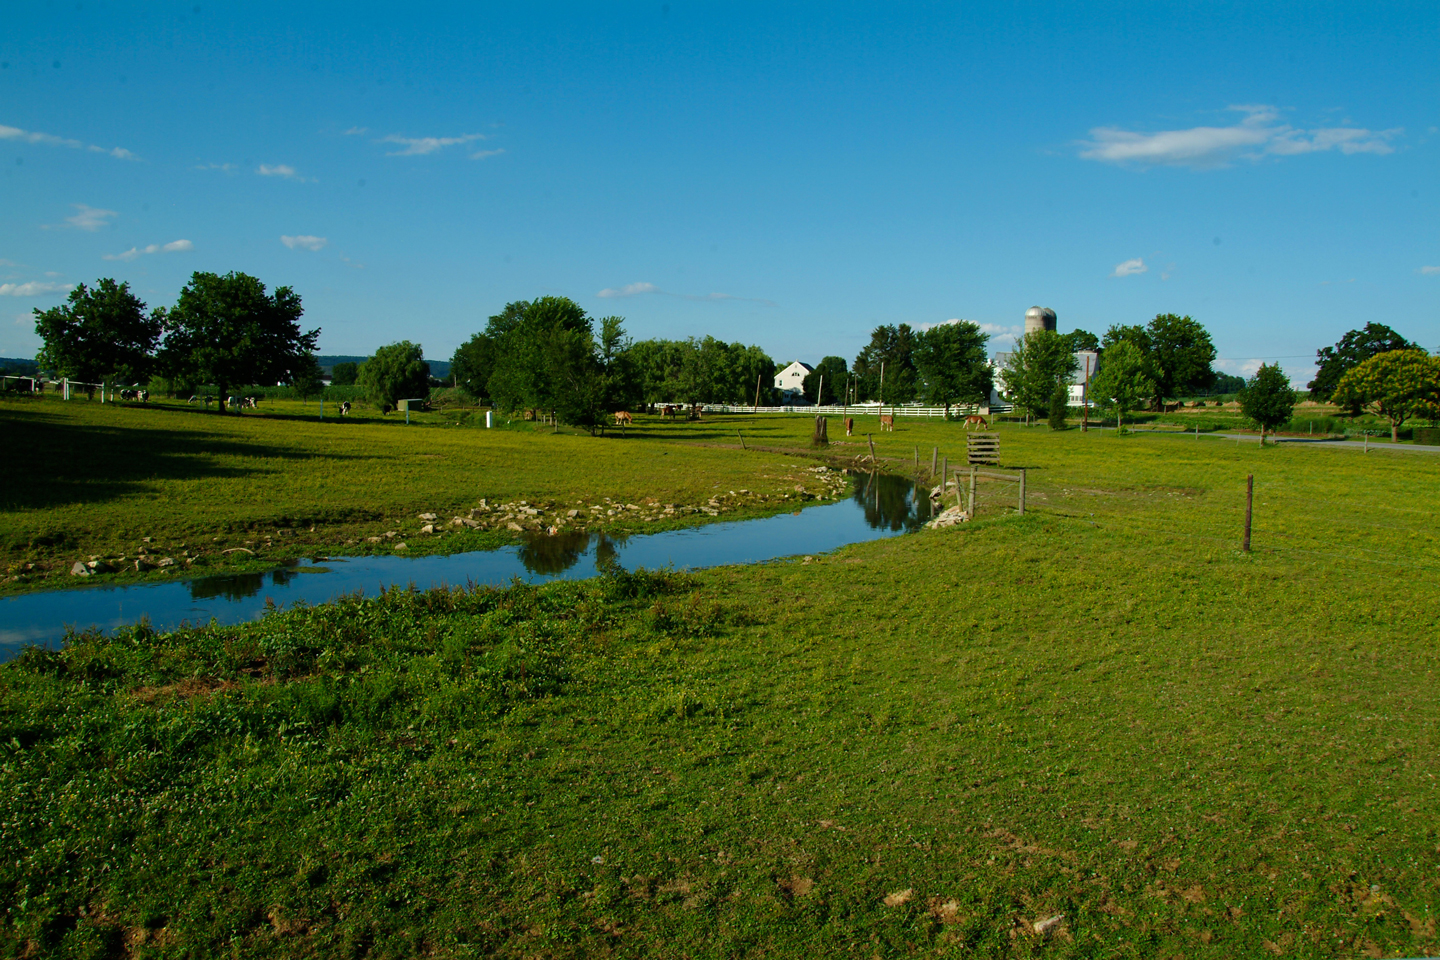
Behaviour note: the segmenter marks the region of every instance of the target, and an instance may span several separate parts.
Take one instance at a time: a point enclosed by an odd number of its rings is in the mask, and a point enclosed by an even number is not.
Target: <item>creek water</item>
[[[0,599],[0,662],[10,659],[28,645],[58,647],[70,630],[111,630],[147,618],[155,628],[166,632],[187,623],[231,625],[260,618],[269,605],[318,604],[349,594],[412,585],[421,588],[483,584],[503,586],[517,579],[531,583],[596,576],[599,563],[610,559],[629,569],[689,569],[759,562],[791,556],[821,553],[853,543],[893,536],[917,529],[931,518],[931,503],[924,488],[901,476],[852,472],[853,492],[847,499],[760,519],[715,523],[674,531],[623,536],[581,532],[527,536],[516,544],[496,550],[411,558],[396,555],[318,558],[288,562],[270,571],[220,575],[167,583],[72,588]]]

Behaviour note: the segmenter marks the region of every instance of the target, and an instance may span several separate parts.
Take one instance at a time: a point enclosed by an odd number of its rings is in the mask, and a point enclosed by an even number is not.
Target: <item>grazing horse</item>
[[[703,404],[696,403],[691,405],[690,419],[698,420],[702,419],[703,409]]]
[[[678,413],[679,409],[678,405],[667,404],[662,407],[661,412],[663,416],[673,420]]]
[[[988,422],[985,417],[978,415],[970,415],[965,418],[964,425],[964,429],[969,430],[973,427],[978,427],[988,429]]]
[[[623,410],[613,413],[616,426],[629,426],[633,425],[633,417],[628,411]]]
[[[343,401],[340,406],[340,416],[343,417],[350,413],[351,405],[350,401]]]
[[[854,422],[854,417],[844,417],[844,423],[846,436],[851,436],[853,432]]]
[[[894,415],[880,414],[880,426],[882,431],[889,431],[893,432],[894,428]]]

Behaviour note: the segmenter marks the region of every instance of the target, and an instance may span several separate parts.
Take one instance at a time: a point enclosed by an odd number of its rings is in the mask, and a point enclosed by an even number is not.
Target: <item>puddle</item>
[[[360,591],[371,594],[392,586],[427,588],[473,584],[506,585],[516,578],[531,583],[596,576],[601,560],[613,560],[628,569],[691,569],[766,561],[789,556],[823,553],[848,544],[889,537],[917,529],[932,517],[930,501],[912,480],[894,475],[853,473],[854,491],[848,499],[762,519],[714,523],[682,530],[624,536],[580,532],[527,536],[515,545],[491,551],[414,558],[391,555],[292,561],[267,572],[234,574],[167,583],[69,589],[0,599],[0,663],[11,658],[27,645],[58,646],[70,627],[111,629],[147,618],[163,632],[187,623],[235,624],[259,618],[270,603],[284,607],[299,601],[314,605]]]

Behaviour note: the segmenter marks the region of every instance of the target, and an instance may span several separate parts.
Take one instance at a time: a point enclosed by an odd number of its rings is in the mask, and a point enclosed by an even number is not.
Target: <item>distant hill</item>
[[[0,372],[10,375],[32,375],[38,371],[38,367],[34,359],[10,358],[0,357]],[[440,377],[440,374],[433,374]]]
[[[325,376],[331,376],[334,366],[339,363],[352,362],[358,364],[365,362],[368,356],[335,355],[317,355],[316,359],[320,365]],[[450,362],[443,360],[427,359],[432,376],[441,379],[449,377],[450,373]]]

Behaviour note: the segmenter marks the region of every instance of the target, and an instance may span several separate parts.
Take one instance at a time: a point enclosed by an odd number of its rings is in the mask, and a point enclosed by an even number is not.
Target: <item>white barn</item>
[[[814,371],[812,366],[797,360],[788,365],[774,377],[774,387],[784,395],[783,403],[791,403],[796,398],[803,397],[803,379]]]

